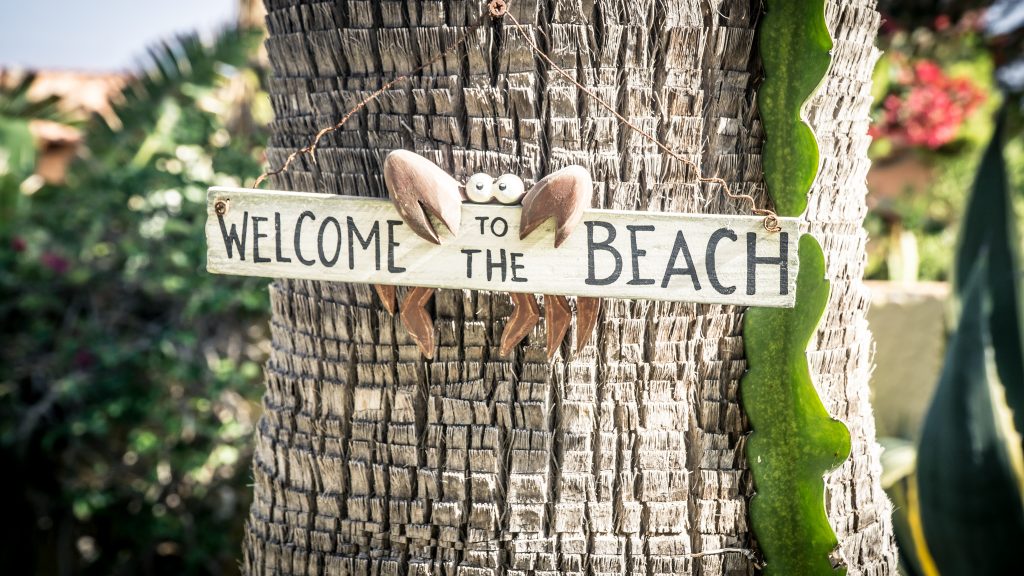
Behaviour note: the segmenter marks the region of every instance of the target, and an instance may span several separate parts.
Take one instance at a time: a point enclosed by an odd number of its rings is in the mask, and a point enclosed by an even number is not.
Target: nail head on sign
[[[220,216],[223,216],[227,213],[229,205],[227,200],[217,199],[214,206],[215,213]]]
[[[491,0],[488,5],[490,15],[494,18],[500,18],[504,16],[507,12],[508,8],[508,3],[504,0]]]

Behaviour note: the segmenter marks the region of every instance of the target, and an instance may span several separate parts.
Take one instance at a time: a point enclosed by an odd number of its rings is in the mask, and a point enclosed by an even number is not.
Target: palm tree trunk
[[[433,362],[424,362],[403,327],[387,314],[366,286],[283,280],[271,285],[273,348],[254,465],[255,497],[248,526],[244,568],[247,574],[500,574],[753,574],[751,558],[722,548],[756,549],[746,519],[752,486],[742,447],[749,427],[736,399],[745,366],[740,308],[676,303],[605,301],[596,337],[581,353],[547,362],[542,324],[508,362],[498,358],[497,346],[511,306],[507,294],[439,290],[433,303],[439,349]],[[385,196],[379,165],[390,149],[414,149],[461,178],[475,172],[520,174],[529,182],[572,162],[590,168],[600,207],[733,214],[747,209],[694,182],[692,171],[665,157],[535,58],[511,26],[478,22],[482,1],[268,0],[270,89],[277,116],[268,153],[273,166],[386,81],[431,59],[464,32],[470,37],[456,52],[390,91],[318,148],[315,162],[304,161],[274,182],[279,189]],[[597,0],[511,0],[511,10],[549,54],[631,119],[739,191],[755,193],[762,178],[759,153],[763,138],[754,103],[758,66],[754,40],[760,2],[749,0]],[[870,350],[863,271],[867,112],[877,16],[871,0],[834,0],[827,13],[836,41],[834,69],[808,111],[822,145],[823,169],[806,217],[828,256],[834,294],[811,359],[824,404],[853,432],[854,456],[828,483],[828,509],[851,574],[896,573],[889,504],[878,485],[879,466],[867,390]]]

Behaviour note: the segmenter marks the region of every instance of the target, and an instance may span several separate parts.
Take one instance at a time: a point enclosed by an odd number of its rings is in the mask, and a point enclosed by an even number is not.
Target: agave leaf
[[[989,323],[995,301],[988,284],[991,275],[988,251],[983,251],[976,260],[963,287],[963,305],[960,323],[950,342],[942,375],[924,423],[918,455],[918,482],[921,518],[927,543],[943,576],[990,574],[1014,574],[1020,572],[1019,546],[1024,540],[1024,511],[1020,489],[1020,443],[1008,419],[994,358],[993,335]]]
[[[741,383],[742,399],[753,430],[748,442],[747,453],[757,492],[751,503],[751,520],[766,560],[765,575],[835,575],[829,556],[838,543],[827,518],[824,502],[824,474],[838,466],[850,455],[850,435],[843,424],[831,418],[823,405],[813,384],[806,356],[807,347],[827,304],[830,288],[825,276],[824,255],[816,239],[808,234],[800,238],[796,307],[792,309],[752,308],[745,315],[744,335],[750,369]]]
[[[937,576],[938,572],[924,538],[920,520],[920,509],[915,476],[917,455],[916,446],[913,442],[900,438],[880,438],[879,443],[883,449],[881,460],[883,470],[881,483],[893,505],[893,528],[897,543],[900,560],[900,571],[905,576]]]
[[[988,320],[995,365],[999,380],[1004,387],[1007,401],[1013,411],[1016,430],[1024,432],[1024,347],[1022,343],[1018,241],[1011,195],[1003,150],[1006,109],[998,112],[994,134],[982,158],[967,206],[956,256],[955,281],[957,292],[962,292],[975,263],[986,253],[988,261],[987,278],[983,284],[992,301],[992,314]]]

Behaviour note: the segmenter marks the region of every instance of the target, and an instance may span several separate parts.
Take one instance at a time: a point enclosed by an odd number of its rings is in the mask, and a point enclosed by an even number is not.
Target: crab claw
[[[532,294],[522,293],[510,293],[514,308],[502,333],[500,341],[499,356],[503,358],[508,358],[512,351],[529,333],[540,319],[540,311],[536,300]]]
[[[397,310],[396,287],[391,285],[374,285],[375,291],[388,313],[394,315]]]
[[[571,309],[566,298],[559,295],[545,295],[545,315],[548,361],[552,360],[559,349],[571,324],[572,316]]]
[[[524,239],[541,224],[551,218],[556,220],[555,248],[559,247],[569,236],[582,219],[584,209],[589,206],[593,195],[593,183],[588,171],[580,166],[573,165],[561,169],[540,180],[525,196],[522,202],[523,207],[520,228],[520,238]]]
[[[589,342],[595,330],[597,323],[602,301],[600,298],[586,297],[577,297],[577,316],[578,338],[577,350],[582,350]]]
[[[417,235],[434,244],[440,244],[440,239],[428,217],[427,213],[439,218],[452,234],[457,234],[461,223],[461,210],[462,196],[459,183],[438,166],[418,154],[403,150],[395,150],[388,154],[384,162],[383,171],[385,183],[392,201],[403,220]]]

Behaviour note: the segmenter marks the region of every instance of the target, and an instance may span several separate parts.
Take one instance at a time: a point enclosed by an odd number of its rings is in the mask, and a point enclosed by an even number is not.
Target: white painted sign
[[[519,237],[521,207],[489,204],[462,204],[461,226],[455,236],[434,220],[442,244],[436,245],[412,233],[389,200],[329,195],[211,187],[208,196],[208,271],[223,274],[561,295],[731,304],[770,307],[793,307],[798,263],[799,218],[779,218],[780,232],[766,232],[762,217],[600,210],[585,210],[581,223],[557,250],[554,246],[554,221],[548,221],[522,241]]]

